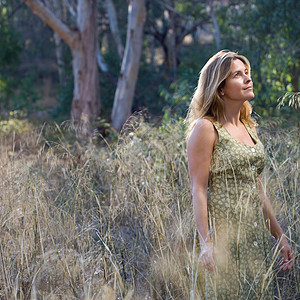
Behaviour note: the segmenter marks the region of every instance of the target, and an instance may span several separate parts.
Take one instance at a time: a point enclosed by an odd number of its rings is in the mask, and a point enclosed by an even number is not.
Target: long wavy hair
[[[186,119],[187,128],[186,137],[188,139],[197,121],[202,118],[218,121],[220,122],[222,119],[226,119],[224,112],[224,101],[220,95],[220,91],[225,84],[225,81],[230,74],[230,70],[232,61],[238,59],[244,63],[250,75],[250,64],[247,58],[235,52],[232,52],[228,50],[221,50],[209,59],[200,72],[200,74],[197,87],[191,101]],[[256,124],[251,117],[252,108],[249,102],[245,100],[240,112],[240,119],[253,126]]]

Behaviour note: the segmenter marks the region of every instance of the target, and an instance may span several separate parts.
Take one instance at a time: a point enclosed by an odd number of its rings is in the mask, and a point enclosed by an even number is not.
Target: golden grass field
[[[105,139],[95,131],[92,139],[85,141],[77,136],[76,131],[68,124],[35,126],[23,121],[2,124],[0,160],[1,169],[0,206],[1,243],[0,248],[0,299],[7,299],[163,299],[201,299],[202,280],[199,276],[198,256],[199,248],[192,211],[191,195],[185,148],[184,126],[182,121],[169,121],[157,127],[139,120],[121,135]],[[279,271],[280,258],[273,239],[274,259],[273,274],[276,299],[300,299],[299,244],[299,228],[300,222],[299,205],[299,128],[282,129],[275,123],[258,129],[266,148],[267,162],[263,177],[270,198],[277,216],[296,254],[296,264],[290,272]]]

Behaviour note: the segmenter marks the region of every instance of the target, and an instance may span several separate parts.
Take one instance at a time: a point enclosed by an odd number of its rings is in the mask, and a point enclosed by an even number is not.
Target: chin
[[[255,94],[253,92],[250,96],[249,94],[249,99],[247,100],[250,100],[254,98],[255,96]]]

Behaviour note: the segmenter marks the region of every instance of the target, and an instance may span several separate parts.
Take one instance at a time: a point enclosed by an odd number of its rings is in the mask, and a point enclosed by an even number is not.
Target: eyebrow
[[[246,68],[243,70],[240,69],[232,72],[229,74],[232,75],[236,73],[241,73],[243,71],[249,72],[250,71]]]

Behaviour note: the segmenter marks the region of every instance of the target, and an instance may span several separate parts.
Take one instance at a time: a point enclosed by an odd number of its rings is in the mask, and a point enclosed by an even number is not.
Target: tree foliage
[[[229,6],[224,10],[219,9],[219,18],[226,37],[226,42],[224,46],[239,51],[247,56],[252,64],[255,93],[257,96],[253,103],[258,113],[265,117],[275,116],[279,114],[277,108],[278,100],[288,92],[295,92],[299,91],[300,77],[299,79],[300,61],[300,24],[298,13],[300,8],[299,1],[293,0],[278,0],[274,1],[268,0],[253,0],[242,4]]]
[[[146,0],[147,19],[144,27],[143,48],[139,73],[133,101],[132,111],[147,109],[150,115],[161,116],[167,111],[183,117],[197,82],[198,72],[209,57],[218,51],[216,44],[218,25],[220,47],[236,51],[248,57],[251,63],[254,89],[256,96],[252,103],[256,112],[264,118],[275,117],[288,117],[292,123],[297,119],[296,110],[287,106],[277,109],[278,104],[288,92],[298,98],[300,94],[292,94],[299,91],[300,49],[300,39],[299,0],[257,0],[235,1],[179,0]],[[26,93],[33,93],[32,99],[45,99],[42,83],[45,78],[50,78],[53,84],[52,94],[57,100],[52,106],[51,110],[57,112],[52,117],[69,118],[70,107],[72,100],[72,89],[71,54],[66,46],[63,54],[65,77],[63,85],[59,81],[54,39],[50,29],[45,25],[17,0],[7,1],[1,0],[0,5],[1,16],[0,27],[0,41],[1,45],[0,58],[0,98],[2,111],[19,109],[32,110],[32,100],[26,101]],[[119,53],[109,25],[109,18],[105,1],[97,1],[98,17],[97,22],[99,37],[98,44],[103,58],[108,68],[108,72],[100,72],[99,86],[101,90],[102,116],[110,121],[110,117],[122,59]],[[112,0],[115,7],[119,33],[121,41],[125,46],[127,26],[127,1]],[[57,0],[60,5],[62,17],[73,29],[75,25],[75,19],[67,8],[63,1]],[[212,7],[217,25],[213,22],[211,12]],[[26,84],[30,86],[32,91],[24,91]],[[20,99],[19,106],[14,105],[16,99]]]

